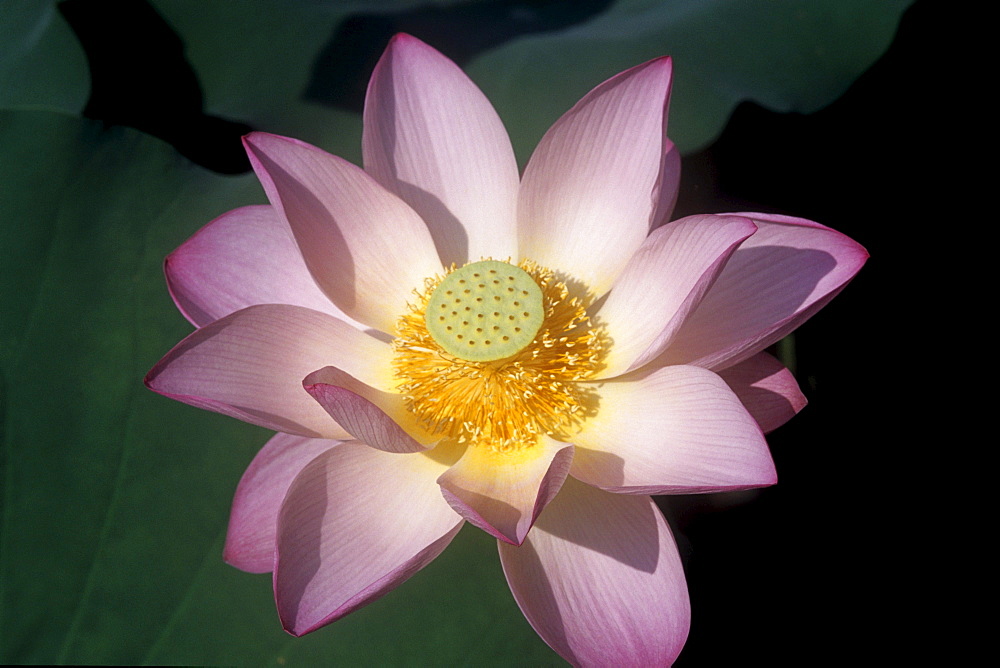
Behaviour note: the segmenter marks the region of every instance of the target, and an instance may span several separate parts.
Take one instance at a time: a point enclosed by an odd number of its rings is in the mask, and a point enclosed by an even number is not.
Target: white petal
[[[508,453],[496,452],[484,447],[468,447],[460,460],[438,479],[445,498],[454,509],[467,520],[502,541],[520,544],[538,516],[560,489],[569,471],[574,447],[543,436],[533,449]]]
[[[337,308],[316,285],[286,224],[271,206],[247,206],[230,211],[209,223],[167,257],[165,263],[165,272],[169,289],[178,307],[193,324],[200,327],[243,308],[259,304],[292,304],[327,313],[358,326]]]
[[[461,265],[488,255],[500,260],[516,256],[516,210],[519,176],[514,154],[505,129],[489,101],[457,65],[432,48],[409,35],[399,34],[393,38],[372,74],[365,103],[363,147],[365,169],[381,183],[404,200],[425,220],[444,263]]]
[[[675,366],[662,368],[642,374],[633,374],[614,381],[593,384],[598,394],[598,412],[572,440],[577,446],[571,473],[574,477],[607,490],[635,494],[697,493],[743,489],[773,484],[776,480],[774,465],[760,428],[732,391],[717,374],[698,367]]]
[[[669,224],[654,231],[637,251],[615,283],[606,301],[597,314],[611,342],[610,351],[600,375],[605,379],[639,367],[657,356],[668,346],[690,312],[696,308],[736,248],[758,229],[746,218],[703,215],[689,217]]]
[[[501,559],[509,585],[523,613],[537,633],[565,659],[576,666],[668,666],[676,659],[687,637],[690,621],[690,607],[682,566],[670,529],[649,497],[612,495],[568,478],[561,492],[545,511],[521,547],[498,542]]]
[[[402,395],[377,390],[335,367],[326,367],[312,373],[303,380],[303,386],[331,416],[335,421],[346,429],[354,438],[383,451],[397,453],[412,453],[426,450],[431,442],[437,440],[418,426],[413,415],[406,407]]]
[[[296,306],[270,304],[253,306],[233,313],[194,332],[167,353],[147,375],[146,384],[154,391],[198,407],[211,410],[272,429],[302,436],[342,439],[351,438],[302,387],[302,378],[318,368],[333,363],[370,385],[380,388],[391,387],[391,346],[327,314]]]
[[[237,487],[230,516],[224,552],[225,562],[245,571],[255,573],[272,572],[274,564],[278,513],[282,503],[292,482],[308,463],[327,450],[338,445],[340,441],[309,438],[279,433],[270,439],[255,457],[243,475]]]
[[[752,356],[791,332],[826,304],[847,285],[868,258],[867,252],[857,243],[840,233],[808,220],[769,214],[744,213],[735,215],[751,218],[759,230],[735,252],[708,293],[675,337],[670,346],[654,364],[692,364],[716,370],[724,369]]]
[[[596,87],[555,123],[539,143],[525,170],[518,206],[519,251],[522,256],[586,284],[598,297],[608,290],[672,197],[661,196],[662,189],[676,187],[676,174],[665,168],[672,164],[666,157],[674,145],[666,139],[666,113],[671,77],[670,59],[661,58],[627,70]]]
[[[285,217],[316,283],[335,304],[352,318],[385,332],[392,332],[397,319],[403,314],[415,288],[421,288],[425,279],[443,271],[432,240],[424,223],[414,211],[360,168],[305,143],[274,135],[254,133],[244,139],[252,163],[273,206]]]
[[[760,426],[764,433],[768,433],[779,427],[805,407],[807,401],[791,372],[772,356],[762,352],[746,360],[719,372],[720,377],[727,383]]]
[[[433,560],[450,542],[464,522],[442,498],[435,481],[444,466],[421,454],[390,454],[350,441],[321,455],[308,464],[291,485],[279,516],[274,585],[280,619],[288,632],[300,636],[333,621],[385,595]]]

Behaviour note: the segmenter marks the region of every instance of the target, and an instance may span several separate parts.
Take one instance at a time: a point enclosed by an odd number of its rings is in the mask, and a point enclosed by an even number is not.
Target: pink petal
[[[277,433],[259,452],[245,472],[237,487],[230,516],[224,552],[224,561],[242,570],[253,573],[264,573],[273,571],[276,542],[277,521],[280,507],[293,480],[308,463],[324,452],[337,445],[341,441],[307,438]]]
[[[663,190],[676,189],[676,174],[670,169],[672,144],[665,136],[666,114],[671,78],[671,61],[662,57],[623,72],[596,87],[553,125],[538,145],[524,173],[518,211],[520,255],[585,283],[598,297],[608,290],[673,196]]]
[[[462,264],[488,256],[500,259],[516,256],[516,209],[519,173],[509,138],[493,107],[479,89],[452,61],[414,37],[400,33],[393,38],[372,74],[365,102],[363,148],[365,169],[384,186],[401,197],[426,221],[444,264]]]
[[[783,216],[753,213],[733,214],[752,218],[759,230],[735,252],[705,298],[677,334],[670,346],[654,364],[693,364],[717,370],[726,368],[752,356],[789,333],[809,318],[845,287],[869,257],[864,248],[846,236],[811,221]]]
[[[468,521],[499,539],[516,545],[520,544],[542,510],[560,489],[569,471],[574,447],[543,436],[533,448],[509,453],[497,452],[485,447],[468,447],[460,460],[438,479],[444,497],[453,508]]]
[[[664,368],[595,385],[598,395],[598,412],[572,440],[577,446],[571,474],[584,482],[610,491],[634,494],[684,494],[745,489],[773,484],[777,480],[774,466],[760,428],[732,391],[718,375],[702,368],[681,366]]]
[[[422,220],[410,207],[386,190],[360,168],[305,143],[274,135],[254,133],[243,139],[252,163],[272,204],[287,220],[309,269],[320,288],[344,312],[354,319],[386,332],[392,332],[396,321],[404,313],[414,288],[421,288],[426,278],[443,271],[432,240]]]
[[[668,666],[677,658],[687,637],[690,621],[690,605],[681,562],[669,527],[649,497],[610,495],[568,478],[560,495],[551,503],[521,547],[498,542],[501,560],[511,590],[527,620],[546,643],[574,666]]]
[[[636,252],[614,285],[598,316],[613,344],[600,377],[611,377],[639,367],[654,358],[666,348],[691,311],[695,309],[737,247],[757,230],[756,226],[746,218],[701,215],[689,217],[669,224],[654,231]]]
[[[759,353],[746,360],[719,372],[720,377],[727,383],[760,426],[764,433],[768,433],[781,426],[801,410],[808,403],[791,372],[776,359],[767,353]]]
[[[404,455],[387,453],[350,441],[326,452],[309,463],[291,484],[279,516],[274,585],[279,615],[286,630],[296,636],[313,631],[383,596],[432,561],[448,545],[463,523],[440,495],[435,480],[445,466],[421,454]]]
[[[155,391],[197,407],[211,410],[272,429],[302,436],[342,439],[351,438],[302,387],[302,379],[315,369],[333,363],[367,383],[379,387],[391,386],[391,346],[329,315],[297,306],[272,304],[252,306],[229,315],[192,333],[163,357],[146,376],[146,385]]]
[[[329,414],[339,424],[358,440],[383,451],[397,453],[409,453],[425,451],[428,447],[410,435],[415,434],[428,444],[434,439],[417,426],[412,414],[406,409],[402,395],[380,391],[361,382],[335,367],[326,367],[308,375],[303,381],[303,386]]]
[[[344,320],[348,319],[323,293],[315,283],[286,224],[270,206],[249,206],[230,211],[209,223],[167,257],[165,263],[165,272],[169,289],[179,309],[193,324],[200,327],[243,308],[258,304],[292,304],[331,314]]]
[[[660,183],[657,195],[658,200],[654,209],[653,220],[651,227],[654,229],[668,222],[671,218],[678,197],[681,169],[681,156],[674,143],[667,138],[659,178]]]

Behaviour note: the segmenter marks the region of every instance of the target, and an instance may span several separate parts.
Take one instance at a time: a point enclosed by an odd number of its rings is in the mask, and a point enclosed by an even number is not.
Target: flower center
[[[519,267],[505,262],[486,260],[469,264],[448,274],[431,294],[424,316],[428,332],[439,345],[450,354],[468,361],[493,361],[509,357],[528,346],[534,339],[544,320],[542,291],[529,274]]]
[[[424,428],[441,437],[502,452],[516,451],[534,445],[542,434],[565,440],[595,408],[594,394],[579,381],[591,378],[601,366],[606,344],[602,330],[591,324],[584,299],[570,296],[568,288],[553,272],[526,260],[518,264],[484,259],[425,280],[424,289],[397,323],[393,366],[405,403]]]

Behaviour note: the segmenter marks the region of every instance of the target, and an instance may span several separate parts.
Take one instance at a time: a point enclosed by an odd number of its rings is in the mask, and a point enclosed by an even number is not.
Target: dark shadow
[[[723,378],[748,410],[752,407],[751,414],[761,427],[765,434],[772,431],[794,417],[796,412],[792,404],[784,395],[766,388],[753,386],[780,371],[780,362],[775,361],[775,366],[771,368],[753,365],[738,365],[729,369]]]
[[[582,453],[589,460],[596,463],[592,466],[588,465],[585,469],[593,469],[601,472],[600,478],[601,482],[610,486],[624,486],[624,459],[619,456],[609,452],[594,450],[575,445],[576,453],[574,457],[578,466]]]
[[[404,199],[411,197],[408,201],[427,226],[439,255],[442,264],[446,269],[453,263],[460,267],[466,263],[477,261],[481,258],[472,258],[468,256],[469,241],[467,232],[462,224],[439,198],[430,193],[411,184],[399,182],[393,191]]]
[[[349,246],[340,231],[337,222],[326,206],[322,204],[313,192],[262,152],[254,150],[256,157],[275,182],[283,182],[279,195],[286,217],[290,220],[297,219],[301,221],[300,226],[307,225],[312,235],[308,238],[300,238],[294,225],[292,230],[307,266],[318,286],[329,296],[328,285],[355,285],[355,271],[350,253],[342,253],[336,258],[328,257],[329,249],[348,249]],[[341,291],[337,304],[343,310],[350,312],[356,305],[354,292]]]
[[[546,636],[555,640],[557,645],[563,647],[569,647],[565,632],[565,625],[559,612],[560,606],[554,594],[547,572],[540,559],[536,550],[530,540],[516,548],[518,552],[519,573],[530,573],[534,576],[536,587],[533,593],[533,600],[537,603],[530,610],[545,610],[545,618],[537,618],[534,614],[526,615],[533,627],[540,626],[547,631]]]
[[[593,493],[575,494],[570,491],[574,487],[587,485],[570,477],[566,481],[561,492],[538,518],[536,526],[549,533],[569,542],[610,557],[619,562],[647,573],[654,573],[659,557],[659,529],[655,514],[657,510],[651,505],[646,505],[640,513],[635,512],[636,497],[627,495]],[[625,545],[618,542],[606,530],[606,526],[630,526],[633,537],[640,537]],[[593,522],[591,518],[602,518],[600,523]],[[572,508],[560,507],[564,504],[572,504]]]
[[[171,144],[183,155],[194,162],[218,172],[232,174],[249,171],[250,165],[239,139],[253,128],[247,125],[204,114],[201,88],[193,70],[185,57],[182,42],[167,24],[145,0],[66,0],[58,5],[60,11],[75,33],[87,57],[91,78],[91,94],[83,113],[85,117],[111,125],[129,126],[155,136]]]
[[[400,32],[408,33],[432,45],[462,67],[479,54],[517,37],[561,29],[583,22],[607,8],[612,0],[497,0],[487,2],[471,1],[441,6],[429,5],[395,13],[364,12],[352,15],[342,22],[315,61],[309,84],[303,96],[308,100],[356,112],[361,112],[369,78],[379,57],[393,35]]]
[[[838,262],[832,255],[824,251],[777,246],[761,246],[750,248],[740,248],[735,252],[724,270],[724,275],[731,276],[734,283],[743,284],[741,277],[744,271],[749,274],[757,273],[762,265],[766,265],[774,275],[786,277],[783,282],[770,284],[765,287],[766,292],[779,292],[790,297],[786,300],[786,310],[779,317],[789,317],[804,303],[822,279],[836,268]]]
[[[584,484],[568,477],[563,490],[540,516],[536,526],[540,529],[568,542],[610,557],[623,564],[646,573],[655,572],[659,559],[660,528],[656,515],[659,511],[654,505],[642,502],[642,512],[636,514],[637,498],[633,496],[593,493],[573,494],[572,487],[582,488]],[[534,603],[525,613],[533,627],[545,629],[543,635],[563,648],[569,648],[565,633],[565,624],[560,614],[560,603],[555,595],[549,571],[545,568],[530,538],[519,548],[501,547],[517,550],[515,578],[520,581],[531,580],[534,586],[531,597]],[[633,540],[627,544],[616,542],[614,532],[606,531],[608,525],[629,527]],[[511,576],[510,562],[505,564],[505,571]],[[592,520],[599,517],[603,521],[595,526]],[[586,578],[588,574],[577,571],[576,576]]]
[[[420,216],[427,225],[442,263],[446,268],[453,263],[460,266],[480,258],[468,258],[468,236],[462,224],[439,198],[417,186],[400,180],[399,174],[393,171],[392,176],[396,181],[393,191],[407,202]],[[384,119],[396,119],[396,94],[393,88],[393,83],[387,77],[381,80],[385,87],[376,90],[380,105],[385,108]],[[394,124],[390,127],[380,127],[385,152],[389,157],[394,155],[398,137],[397,129]],[[387,161],[395,171],[396,165],[394,160]]]
[[[294,563],[283,563],[278,573],[291,573],[300,588],[293,592],[288,592],[282,599],[283,607],[287,606],[283,612],[283,621],[288,631],[290,623],[298,618],[303,596],[320,569],[322,561],[321,556],[323,536],[323,524],[326,518],[329,501],[326,485],[313,485],[309,498],[310,512],[298,514],[295,521],[295,533],[298,538],[299,546],[294,552]],[[298,477],[298,481],[310,474],[327,480],[327,469],[330,465],[330,458],[320,455],[309,464]]]
[[[712,325],[734,315],[721,307],[727,303],[740,305],[740,310],[752,312],[754,302],[767,301],[770,294],[781,295],[781,309],[768,314],[767,323],[781,322],[797,312],[822,279],[836,269],[837,263],[833,256],[823,251],[776,246],[762,246],[753,248],[738,249],[727,264],[720,278],[688,320],[682,326],[675,341],[686,341],[687,345],[682,349],[676,345],[670,346],[656,359],[668,363],[678,355],[683,358],[694,359],[730,344],[729,335],[723,331],[721,338],[709,335],[699,338],[686,334],[690,332],[711,332],[719,329]],[[761,272],[762,266],[770,276],[783,278],[766,284],[752,278]],[[829,295],[816,300],[804,311],[807,315],[816,311],[829,300]],[[732,286],[740,294],[727,298],[722,294],[726,286]],[[762,332],[768,328],[761,320]],[[782,335],[783,330],[779,328],[776,333]]]
[[[500,540],[506,540],[500,537],[501,529],[510,530],[516,527],[521,517],[520,509],[499,499],[457,486],[452,479],[450,487],[441,486],[444,497],[453,508],[459,503],[467,507],[478,519],[474,520],[468,516],[463,515],[469,522]],[[490,517],[486,517],[479,513],[479,509],[488,508]]]

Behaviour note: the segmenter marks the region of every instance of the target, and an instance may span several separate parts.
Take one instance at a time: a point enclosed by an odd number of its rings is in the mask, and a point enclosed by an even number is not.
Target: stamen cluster
[[[532,342],[511,357],[492,361],[472,361],[448,353],[428,332],[424,316],[430,296],[445,277],[439,275],[426,279],[423,291],[415,291],[416,299],[397,323],[393,364],[399,390],[409,409],[425,429],[443,437],[504,452],[532,446],[543,433],[561,439],[575,432],[575,426],[596,408],[594,395],[580,381],[591,378],[601,366],[605,348],[602,331],[593,325],[586,311],[586,297],[571,296],[568,288],[552,271],[527,260],[516,265],[528,273],[541,288],[545,313],[543,324]]]

